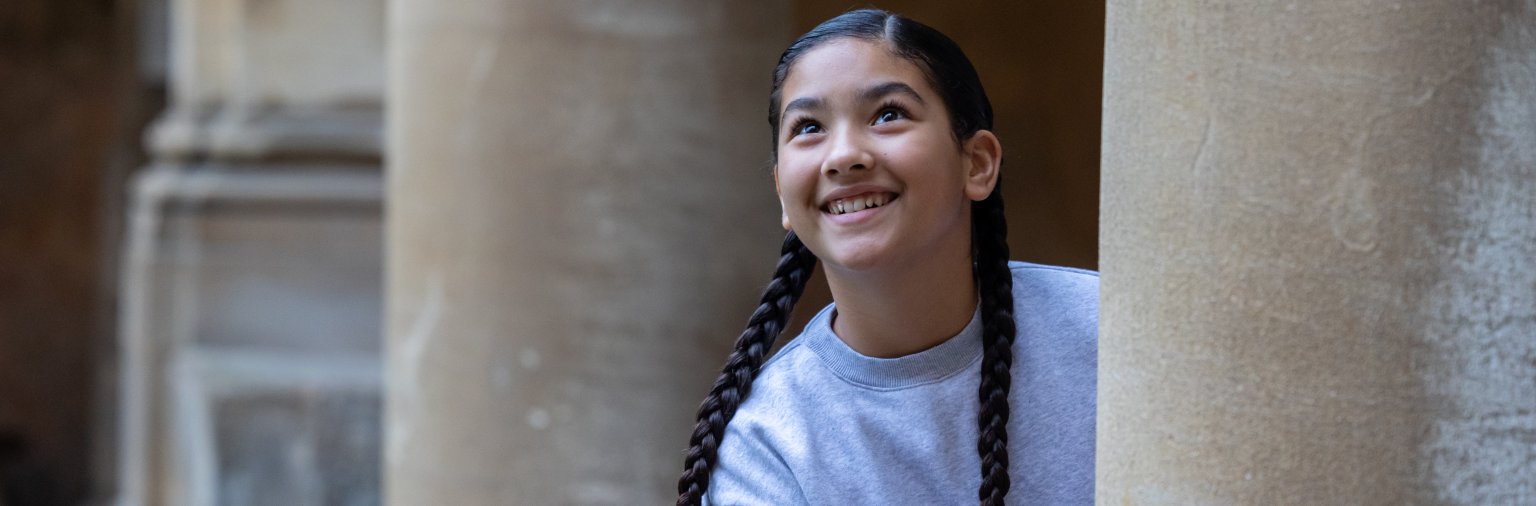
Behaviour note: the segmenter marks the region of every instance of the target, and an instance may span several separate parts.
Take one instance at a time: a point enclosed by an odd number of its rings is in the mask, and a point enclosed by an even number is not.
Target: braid
[[[753,380],[762,364],[766,355],[789,319],[793,306],[800,297],[818,259],[802,243],[793,231],[786,235],[774,274],[746,328],[738,338],[733,351],[710,392],[699,408],[697,421],[685,459],[684,470],[678,482],[678,506],[697,506],[708,488],[711,471],[717,458],[719,445],[727,424],[750,393]]]
[[[1001,506],[1010,486],[1008,470],[1007,425],[1009,418],[1009,396],[1011,381],[1012,346],[1017,332],[1013,313],[1012,276],[1008,265],[1009,249],[1006,240],[1007,232],[1000,180],[987,199],[972,204],[973,256],[976,262],[974,271],[980,294],[980,313],[983,330],[983,353],[979,391],[978,452],[981,458],[982,482],[978,493],[981,504]]]

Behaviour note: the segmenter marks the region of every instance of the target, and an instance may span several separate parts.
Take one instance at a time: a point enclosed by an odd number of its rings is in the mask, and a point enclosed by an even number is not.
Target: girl
[[[971,63],[951,40],[928,26],[879,10],[858,10],[830,19],[797,40],[783,53],[774,74],[768,119],[775,135],[774,173],[787,235],[773,279],[700,411],[680,482],[678,504],[961,504],[979,499],[984,504],[1092,504],[1096,359],[1097,275],[1089,271],[1009,262],[999,176],[1002,149],[992,131],[992,110]],[[819,258],[835,301],[810,321],[801,337],[762,364]]]

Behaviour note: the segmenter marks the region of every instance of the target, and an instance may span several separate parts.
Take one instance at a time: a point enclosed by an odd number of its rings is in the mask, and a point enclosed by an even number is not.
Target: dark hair
[[[973,274],[979,288],[984,347],[979,390],[978,451],[982,481],[977,495],[982,504],[1001,505],[1009,489],[1007,435],[1012,347],[1016,331],[1013,313],[1012,278],[1008,263],[1007,229],[999,181],[987,199],[972,203],[972,242]],[[916,62],[949,111],[953,134],[959,144],[979,131],[992,129],[992,109],[974,67],[955,42],[931,27],[883,10],[867,9],[848,12],[824,22],[792,43],[781,56],[774,71],[768,118],[777,147],[782,87],[797,58],[825,42],[846,38],[885,42],[894,55]],[[726,425],[750,392],[752,382],[767,353],[783,328],[817,261],[792,231],[786,237],[775,273],[718,379],[700,408],[678,487],[680,506],[698,505],[705,493]]]

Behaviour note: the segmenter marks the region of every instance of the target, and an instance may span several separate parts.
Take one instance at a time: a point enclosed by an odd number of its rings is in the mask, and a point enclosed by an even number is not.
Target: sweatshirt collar
[[[836,313],[835,303],[826,307],[809,322],[803,334],[805,344],[834,374],[855,385],[871,389],[886,390],[902,389],[941,381],[963,370],[982,356],[980,310],[975,310],[969,323],[956,335],[929,349],[896,358],[881,358],[866,356],[852,349],[832,330],[831,323]]]

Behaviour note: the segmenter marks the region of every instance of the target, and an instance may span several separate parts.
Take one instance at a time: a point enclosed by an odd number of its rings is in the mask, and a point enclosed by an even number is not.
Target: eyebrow
[[[824,107],[824,102],[821,98],[803,97],[792,101],[784,108],[783,115],[786,116],[793,111],[802,109],[809,110],[817,110]]]
[[[926,103],[922,97],[910,85],[897,81],[888,81],[861,90],[857,95],[859,102],[871,102],[890,94],[898,93],[910,96],[920,104]],[[817,97],[802,97],[789,102],[783,112],[784,117],[795,110],[816,110],[825,107],[825,101]]]
[[[897,93],[908,95],[920,104],[924,103],[923,98],[910,86],[904,83],[897,81],[890,81],[867,88],[858,94],[860,102],[868,102],[873,101],[890,94]]]

